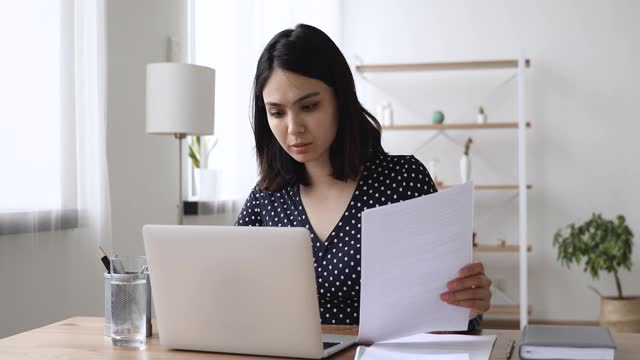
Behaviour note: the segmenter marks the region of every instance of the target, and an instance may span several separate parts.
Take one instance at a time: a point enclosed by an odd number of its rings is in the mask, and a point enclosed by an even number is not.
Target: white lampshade
[[[212,135],[214,128],[215,92],[215,70],[207,67],[190,64],[178,63],[153,63],[146,66],[146,132],[152,134]]]

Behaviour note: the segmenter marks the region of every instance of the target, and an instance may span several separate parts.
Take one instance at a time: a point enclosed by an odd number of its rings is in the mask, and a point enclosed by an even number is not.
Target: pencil
[[[106,252],[101,246],[98,246],[99,249],[103,256],[102,256],[100,260],[101,260],[106,269],[107,273],[111,273],[110,265],[110,261]]]
[[[515,346],[515,340],[513,340],[506,354],[506,359],[509,360],[511,359]]]

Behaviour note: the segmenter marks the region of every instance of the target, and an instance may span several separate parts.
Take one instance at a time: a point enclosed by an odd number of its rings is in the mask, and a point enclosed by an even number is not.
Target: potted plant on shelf
[[[210,154],[217,144],[218,140],[215,136],[210,144],[205,137],[199,136],[192,136],[191,144],[189,147],[189,154],[192,164],[192,194],[202,200],[213,200],[215,197],[215,193],[218,189],[217,179],[219,173],[213,169],[208,169],[208,160]]]
[[[481,105],[478,110],[477,118],[477,122],[480,124],[485,124],[487,121],[487,117],[485,113],[484,109]]]
[[[625,217],[621,215],[616,216],[615,220],[604,219],[601,214],[594,213],[590,219],[580,225],[570,224],[558,230],[554,236],[553,245],[558,247],[558,259],[568,268],[572,263],[579,264],[584,260],[584,271],[589,273],[593,279],[598,279],[602,271],[613,274],[617,290],[617,296],[610,297],[604,296],[597,290],[591,287],[601,298],[600,315],[600,324],[609,327],[615,331],[640,332],[640,296],[624,296],[619,276],[621,269],[630,270],[632,265],[631,256],[633,245],[633,233],[625,222]]]

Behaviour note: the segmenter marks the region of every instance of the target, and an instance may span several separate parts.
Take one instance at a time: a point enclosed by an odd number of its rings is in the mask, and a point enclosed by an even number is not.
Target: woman
[[[260,174],[258,183],[251,192],[236,221],[238,226],[292,226],[310,229],[322,324],[359,324],[361,212],[367,209],[430,194],[437,191],[427,169],[415,156],[393,156],[386,154],[381,144],[381,128],[379,122],[358,102],[353,78],[345,58],[330,38],[320,30],[300,23],[295,28],[281,31],[267,44],[258,61],[254,83],[254,104],[253,127]],[[481,263],[474,263],[461,268],[458,278],[447,284],[448,291],[440,296],[443,301],[470,309],[470,328],[479,327],[480,315],[490,307],[490,280],[486,277]]]

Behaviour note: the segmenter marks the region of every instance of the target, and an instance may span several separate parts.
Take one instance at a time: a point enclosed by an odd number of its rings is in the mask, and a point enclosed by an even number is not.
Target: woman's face
[[[305,163],[316,161],[329,161],[329,150],[337,132],[338,120],[336,100],[333,90],[322,81],[275,68],[263,89],[263,95],[270,129],[284,150],[298,162]]]

